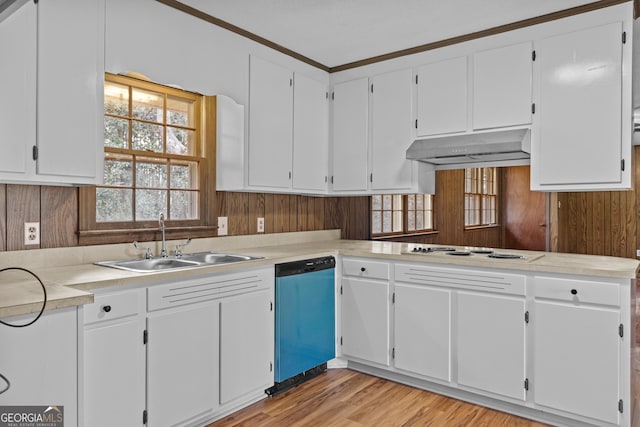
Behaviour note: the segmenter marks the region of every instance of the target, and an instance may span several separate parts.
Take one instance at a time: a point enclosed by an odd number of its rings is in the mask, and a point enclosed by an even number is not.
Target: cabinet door
[[[90,184],[102,182],[103,138],[104,32],[105,5],[104,0],[57,0],[38,2],[37,126],[38,150],[37,173],[42,176],[52,176],[51,181]]]
[[[532,147],[531,164],[533,189],[552,189],[563,184],[563,189],[579,189],[590,184],[616,184],[622,181],[622,137],[621,130],[624,123],[622,119],[622,24],[618,22],[548,38],[536,42],[535,81],[536,122],[532,130]],[[630,145],[630,140],[623,143]]]
[[[32,2],[28,2],[6,19],[0,23],[0,57],[2,61],[0,68],[0,126],[2,132],[0,139],[0,177],[23,179],[28,170],[27,161],[36,142],[35,125],[36,113],[35,109],[36,101],[36,27],[36,5]]]
[[[251,55],[250,62],[249,107],[249,144],[248,148],[249,166],[249,186],[291,188],[292,160],[293,108],[293,74],[287,69]]]
[[[614,424],[619,423],[618,400],[618,391],[620,338],[618,332],[620,317],[618,310],[595,307],[573,305],[543,301],[536,301],[532,323],[535,329],[533,361],[534,365],[534,402],[539,405],[562,410]]]
[[[394,325],[394,342],[395,354],[394,363],[397,368],[445,381],[451,381],[451,290],[437,289],[422,286],[395,284]]]
[[[17,405],[64,405],[64,425],[70,427],[83,426],[77,420],[78,384],[78,355],[77,309],[74,307],[45,312],[39,320],[29,327],[21,328],[10,328],[0,324],[0,341],[2,348],[0,352],[0,371],[11,383],[10,389],[0,395],[0,406]],[[16,324],[24,324],[34,319],[34,313],[23,316],[2,320]],[[10,423],[4,425],[34,425],[30,423]],[[0,389],[4,389],[6,383],[0,378]]]
[[[148,314],[147,374],[147,402],[149,427],[177,425],[213,412],[218,406],[218,350],[219,312],[217,302],[184,306],[180,308],[155,312]]]
[[[526,396],[524,387],[525,375],[525,299],[496,295],[459,292],[457,297],[458,355],[457,367],[458,371],[458,383],[465,386],[524,401]]]
[[[328,184],[328,110],[327,88],[322,84],[296,72],[294,86],[293,152],[293,187],[296,189],[326,191]]]
[[[421,66],[418,70],[417,109],[417,136],[424,136],[467,131],[467,57],[461,57]]]
[[[527,42],[519,44],[480,52],[473,55],[473,105],[472,116],[474,129],[483,129],[527,124],[531,122],[532,72],[532,42]]]
[[[118,425],[136,425],[140,422],[145,405],[145,361],[146,349],[142,338],[145,325],[144,318],[135,316],[120,322],[110,323],[86,330],[84,336],[85,359],[84,364],[84,421],[82,425],[101,426],[108,427]]]
[[[364,280],[343,277],[342,282],[342,352],[344,356],[356,358],[388,366],[389,364],[389,282]]]
[[[413,87],[411,70],[407,69],[372,77],[373,90],[372,95],[372,166],[371,170],[372,174],[371,189],[376,190],[405,189],[411,188],[412,182],[412,162],[406,159],[405,153],[412,140],[411,118],[412,114],[412,97]]]
[[[367,77],[346,82],[335,85],[333,92],[333,150],[332,161],[333,165],[332,180],[334,191],[360,190],[367,190],[368,174],[368,92],[369,88]]]
[[[220,403],[224,404],[249,393],[263,390],[273,385],[273,375],[272,366],[274,350],[274,324],[272,306],[271,291],[262,291],[224,300],[220,304]]]

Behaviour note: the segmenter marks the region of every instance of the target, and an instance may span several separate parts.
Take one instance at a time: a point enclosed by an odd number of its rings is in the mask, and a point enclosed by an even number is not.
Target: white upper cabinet
[[[405,152],[413,140],[411,127],[412,107],[413,77],[410,69],[397,71],[372,77],[371,124],[371,171],[370,178],[372,191],[381,190],[395,190],[410,189],[412,185],[412,162],[405,157]]]
[[[531,189],[546,191],[573,191],[629,188],[631,171],[631,63],[631,36],[624,45],[622,21],[545,38],[535,43],[536,57],[534,64],[534,100],[536,107],[532,132],[531,177]]]
[[[249,180],[248,184],[252,187],[274,187],[287,188],[291,187],[292,167],[293,99],[293,74],[290,70],[251,55],[250,60],[249,106],[249,145],[248,154]]]
[[[216,190],[221,191],[237,191],[245,189],[245,143],[244,128],[245,110],[243,105],[237,103],[229,97],[218,94],[215,98],[216,126]]]
[[[418,136],[425,136],[467,131],[467,57],[465,56],[424,65],[418,68],[417,93],[417,117],[416,132]]]
[[[326,192],[328,185],[328,95],[326,86],[299,73],[294,74],[293,150],[293,189],[299,189]]]
[[[3,151],[9,154],[0,161],[0,179],[6,182],[27,182],[51,184],[96,184],[102,181],[104,45],[105,0],[76,1],[68,0],[29,2],[0,24],[0,52],[3,58],[0,88],[3,94],[0,104],[2,128],[9,131],[0,143]]]
[[[531,41],[519,44],[478,52],[473,55],[473,106],[472,113],[473,129],[477,130],[510,126],[522,125],[531,123],[532,46]]]
[[[20,177],[27,174],[31,161],[27,161],[31,154],[31,149],[35,142],[35,116],[36,88],[35,84],[37,34],[36,21],[37,7],[34,3],[29,2],[0,23],[0,57],[3,58],[0,70],[0,126],[2,132],[0,139],[0,179],[15,176]]]
[[[355,191],[359,190],[366,191],[368,178],[368,153],[369,97],[368,93],[369,87],[368,78],[361,78],[335,85],[332,96],[333,100],[333,146],[332,161],[333,166],[332,179],[333,191]]]

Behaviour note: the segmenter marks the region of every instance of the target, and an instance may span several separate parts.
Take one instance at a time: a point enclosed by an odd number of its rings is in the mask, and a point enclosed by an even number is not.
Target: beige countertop
[[[281,237],[277,240],[262,238],[255,241],[241,240],[227,249],[216,243],[214,247],[208,249],[202,245],[192,252],[210,250],[264,257],[260,259],[225,265],[202,267],[176,271],[147,273],[135,273],[92,264],[91,260],[76,264],[52,266],[43,261],[40,266],[28,268],[39,276],[46,285],[48,293],[48,310],[94,302],[92,290],[188,279],[194,277],[233,270],[330,255],[377,258],[393,261],[418,262],[454,266],[464,266],[496,269],[517,270],[522,272],[574,274],[622,279],[635,279],[640,262],[632,259],[598,256],[496,249],[496,252],[523,255],[525,259],[505,260],[496,260],[481,254],[473,254],[469,256],[448,256],[443,253],[414,254],[410,251],[416,246],[427,246],[414,244],[373,241],[360,241],[338,240],[335,234],[323,233],[319,240],[313,239],[313,233],[308,233],[305,238],[288,239]],[[42,303],[42,291],[39,284],[25,275],[19,277],[14,274],[4,274],[0,275],[0,319],[39,311]],[[107,259],[120,259],[112,253]],[[3,260],[0,255],[0,267],[5,267]],[[457,247],[459,250],[474,249]]]

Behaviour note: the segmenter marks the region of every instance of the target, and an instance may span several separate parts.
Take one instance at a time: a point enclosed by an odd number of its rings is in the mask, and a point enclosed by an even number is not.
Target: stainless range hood
[[[406,152],[406,159],[416,160],[438,166],[445,166],[454,165],[458,167],[463,167],[467,164],[475,166],[479,163],[490,163],[503,166],[528,164],[531,149],[530,134],[530,129],[505,130],[455,135],[417,140],[413,142]]]

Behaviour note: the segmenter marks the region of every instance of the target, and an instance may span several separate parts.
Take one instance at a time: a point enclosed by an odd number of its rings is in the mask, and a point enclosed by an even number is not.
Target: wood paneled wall
[[[240,193],[216,192],[217,216],[228,216],[229,235],[257,234],[257,217],[265,217],[265,233],[274,233],[294,231],[309,231],[341,228],[344,239],[369,239],[369,197],[318,197],[257,193]],[[0,184],[0,251],[7,251],[42,248],[69,247],[78,246],[78,188],[62,187]],[[24,222],[41,222],[41,245],[24,245]]]
[[[640,147],[634,147],[635,189],[630,191],[563,193],[552,194],[550,198],[551,251],[617,256],[634,258],[640,237],[640,215],[637,211],[638,193],[640,186]],[[260,193],[216,192],[217,216],[228,216],[229,235],[253,234],[257,232],[257,217],[265,217],[265,233],[331,229],[340,228],[344,239],[369,239],[369,198],[365,196],[357,197],[317,197]],[[39,248],[69,247],[78,245],[78,192],[77,188],[0,184],[0,251],[6,251]],[[437,233],[388,240],[423,243],[499,247],[503,245],[503,231],[501,226],[465,231],[463,224],[463,198],[464,172],[460,170],[437,171],[435,216]],[[41,222],[41,245],[25,246],[23,240],[24,222]]]

